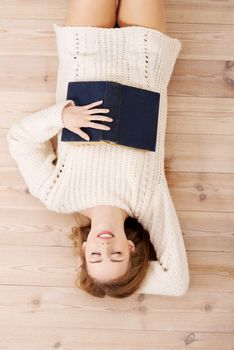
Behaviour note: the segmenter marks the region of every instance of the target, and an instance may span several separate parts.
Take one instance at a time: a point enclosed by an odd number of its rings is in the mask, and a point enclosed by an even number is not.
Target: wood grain
[[[0,114],[0,302],[1,306],[0,319],[0,348],[14,350],[23,349],[38,350],[56,348],[73,350],[81,348],[88,350],[98,349],[135,350],[180,350],[189,348],[198,350],[233,350],[234,338],[234,112],[234,15],[234,1],[166,0],[167,35],[178,37],[183,45],[168,88],[168,115],[165,142],[165,170],[170,192],[177,211],[188,256],[190,272],[190,285],[188,293],[182,297],[175,297],[135,294],[128,298],[115,300],[108,297],[101,299],[93,297],[75,287],[77,260],[68,235],[76,222],[72,215],[60,214],[47,210],[39,200],[31,196],[7,148],[6,134],[11,124],[23,117],[55,103],[55,94],[58,60],[52,23],[63,24],[68,3],[64,0],[43,1],[2,1],[0,7]]]

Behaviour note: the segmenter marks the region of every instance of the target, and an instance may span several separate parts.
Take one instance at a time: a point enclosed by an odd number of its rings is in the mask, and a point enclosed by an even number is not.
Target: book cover
[[[67,94],[67,99],[74,101],[75,105],[83,106],[103,99],[103,103],[94,108],[107,108],[111,110],[107,113],[96,113],[100,115],[109,116],[114,119],[111,123],[106,121],[94,120],[91,121],[110,126],[111,130],[102,130],[89,127],[80,128],[89,135],[90,139],[89,141],[84,140],[82,137],[66,128],[62,129],[61,141],[66,142],[71,142],[78,145],[81,143],[90,144],[100,142],[107,142],[115,145],[119,145],[136,148],[140,150],[156,151],[156,145],[159,107],[160,101],[160,93],[130,86],[112,81],[76,81],[68,83]]]

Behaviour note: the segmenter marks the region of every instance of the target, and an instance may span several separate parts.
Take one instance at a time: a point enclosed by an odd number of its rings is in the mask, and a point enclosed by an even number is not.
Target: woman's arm
[[[185,247],[179,222],[174,205],[172,201],[166,180],[164,181],[158,187],[154,194],[150,209],[152,213],[148,216],[152,220],[147,229],[149,230],[151,240],[153,244],[157,254],[158,261],[154,261],[150,262],[150,268],[144,281],[138,292],[142,293],[167,295],[176,296],[181,296],[185,294],[189,286],[189,269]]]
[[[20,172],[26,183],[31,194],[38,198],[40,189],[49,179],[55,168],[54,162],[56,158],[50,139],[54,136],[64,127],[62,121],[62,112],[64,107],[68,105],[75,105],[72,100],[65,100],[39,111],[34,113],[13,124],[10,128],[7,134],[7,138],[10,154],[17,164]]]
[[[158,261],[154,261],[150,262],[150,268],[138,292],[150,294],[157,294],[175,296],[181,296],[185,294],[189,286],[189,270],[186,252],[182,234],[178,218],[168,187],[164,171],[163,174],[163,179],[161,183],[155,187],[152,199],[149,204],[146,228],[150,234],[150,238],[157,254]],[[164,148],[165,132],[167,116],[167,96],[166,96],[168,85],[179,53],[182,47],[181,41],[164,34],[159,33],[155,48],[158,52],[158,57],[156,66],[158,73],[156,77],[161,93],[162,100],[164,110],[160,116],[158,129],[161,134],[160,139],[161,145],[158,144],[158,149],[162,152],[158,156],[159,158],[164,157]]]

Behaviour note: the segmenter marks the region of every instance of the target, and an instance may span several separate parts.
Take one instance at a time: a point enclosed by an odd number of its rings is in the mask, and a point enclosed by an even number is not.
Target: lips
[[[96,236],[99,238],[109,239],[114,237],[114,234],[112,232],[108,231],[102,231]]]

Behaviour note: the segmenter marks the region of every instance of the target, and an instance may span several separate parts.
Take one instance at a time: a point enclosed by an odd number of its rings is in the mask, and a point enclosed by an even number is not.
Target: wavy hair
[[[138,221],[137,219],[129,216],[125,219],[124,228],[127,239],[133,241],[135,245],[135,251],[130,252],[130,266],[124,275],[113,281],[107,282],[101,282],[89,275],[88,273],[85,255],[82,247],[82,243],[87,240],[88,235],[92,225],[81,225],[78,227],[72,227],[72,232],[68,237],[73,240],[74,246],[74,251],[76,255],[79,255],[81,261],[80,270],[74,285],[94,296],[103,298],[106,295],[116,298],[122,298],[127,297],[135,292],[142,282],[147,273],[149,266],[149,260],[157,260],[157,255],[151,242],[149,234]]]

